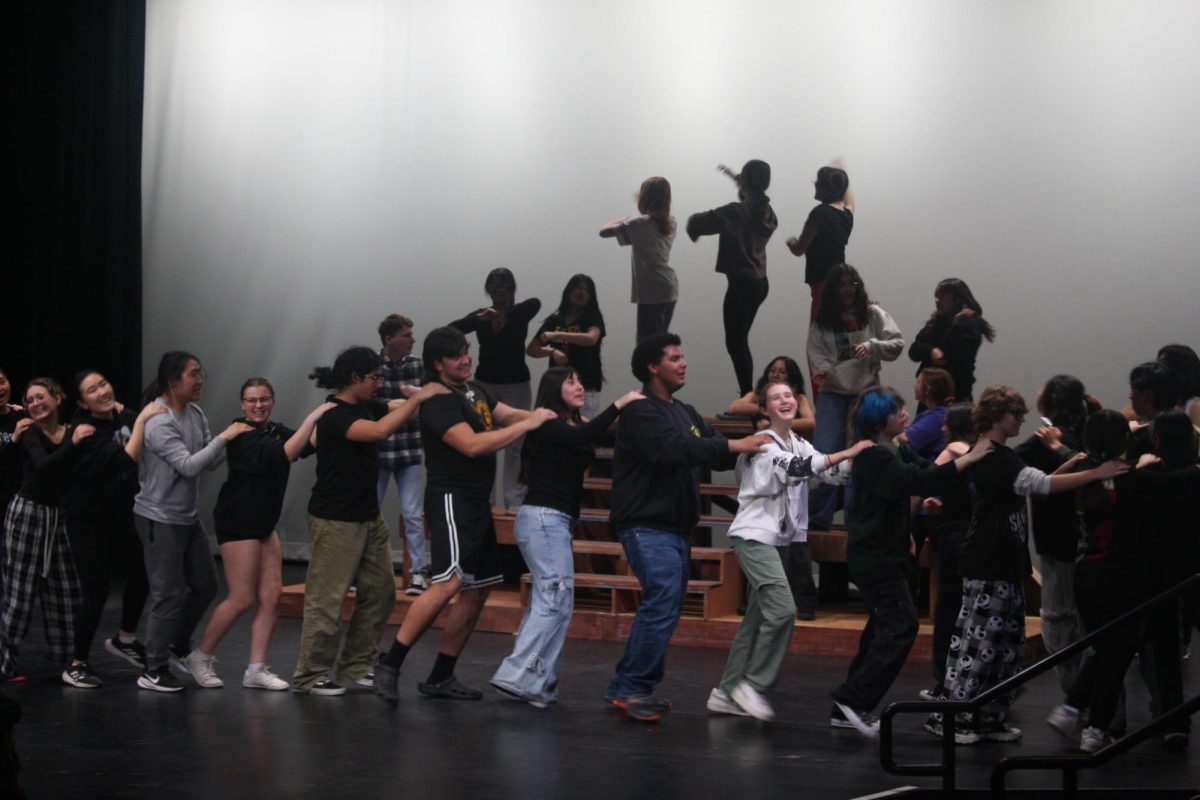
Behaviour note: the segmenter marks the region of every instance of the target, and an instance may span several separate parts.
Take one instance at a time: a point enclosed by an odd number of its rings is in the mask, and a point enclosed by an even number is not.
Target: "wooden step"
[[[736,485],[724,484],[700,483],[700,492],[701,496],[727,496],[736,497],[740,488]],[[583,488],[586,490],[606,492],[611,492],[612,486],[612,478],[589,477],[584,480]]]
[[[576,573],[574,577],[577,604],[587,608],[614,614],[628,614],[636,612],[641,598],[641,585],[634,575]],[[688,580],[686,592],[690,599],[697,598],[699,602],[685,602],[684,616],[707,619],[706,609],[710,604],[705,602],[710,594],[718,592],[723,584],[718,580]],[[527,573],[521,578],[521,603],[527,607],[533,578]],[[579,596],[580,591],[593,593],[599,597]]]

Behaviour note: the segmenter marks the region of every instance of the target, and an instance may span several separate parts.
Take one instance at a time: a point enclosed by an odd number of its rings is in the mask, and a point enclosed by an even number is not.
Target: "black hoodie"
[[[688,219],[686,231],[693,242],[703,235],[719,234],[719,240],[716,271],[724,274],[731,280],[759,280],[767,277],[766,244],[778,226],[778,221],[766,194],[757,198],[736,202],[708,211],[694,214]]]

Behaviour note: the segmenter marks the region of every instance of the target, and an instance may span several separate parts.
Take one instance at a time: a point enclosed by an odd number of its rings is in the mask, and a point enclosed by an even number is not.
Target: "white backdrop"
[[[1191,2],[812,2],[804,0],[554,2],[550,0],[177,0],[148,4],[144,153],[145,372],[149,377],[163,349],[186,348],[200,355],[210,375],[202,404],[216,428],[237,413],[237,388],[247,375],[266,374],[280,395],[276,417],[294,425],[322,396],[304,376],[351,343],[376,344],[375,325],[391,311],[415,318],[418,336],[484,303],[483,278],[496,265],[514,269],[522,297],[539,296],[548,314],[571,273],[591,273],[608,323],[604,352],[610,399],[634,384],[627,368],[635,317],[629,298],[628,251],[595,236],[601,223],[635,212],[631,196],[644,177],[659,174],[671,180],[677,218],[733,200],[734,190],[714,167],[762,157],[774,167],[771,195],[782,226],[769,247],[771,290],[751,336],[757,372],[774,353],[804,354],[808,300],[802,265],[783,244],[803,227],[816,168],[843,155],[859,205],[847,257],[910,340],[930,313],[936,280],[956,275],[970,284],[1000,336],[980,351],[977,386],[1012,382],[1030,397],[1053,372],[1075,373],[1107,406],[1123,405],[1128,370],[1170,340],[1200,345],[1195,302],[1200,293],[1200,7]],[[682,286],[675,322],[691,364],[683,397],[707,413],[725,407],[737,388],[723,344],[719,309],[725,280],[714,272],[715,237],[693,244],[681,233],[671,256]],[[304,510],[312,475],[310,463],[296,469],[280,529],[291,556],[305,552]],[[883,372],[910,397],[912,363],[904,357]],[[214,500],[220,475],[210,477],[204,494]]]

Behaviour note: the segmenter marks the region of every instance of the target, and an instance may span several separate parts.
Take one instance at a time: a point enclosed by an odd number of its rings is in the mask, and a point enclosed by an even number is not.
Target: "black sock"
[[[388,652],[382,656],[381,662],[387,666],[399,669],[402,665],[412,646],[405,645],[394,639]]]
[[[458,657],[449,655],[439,652],[436,659],[433,669],[428,678],[426,683],[435,684],[440,683],[453,676]]]

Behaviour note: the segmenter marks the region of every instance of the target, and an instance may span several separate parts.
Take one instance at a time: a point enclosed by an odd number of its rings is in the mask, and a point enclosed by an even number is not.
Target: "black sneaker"
[[[482,693],[478,690],[473,689],[462,684],[454,675],[436,684],[423,682],[418,683],[418,691],[422,694],[433,698],[476,701],[482,699]]]
[[[90,672],[86,663],[76,663],[68,666],[63,672],[61,677],[64,684],[79,688],[83,688],[87,689],[98,688],[102,685],[101,679]]]
[[[638,721],[651,722],[658,722],[664,714],[670,711],[671,707],[670,701],[659,697],[652,695],[633,695],[611,699],[612,705],[623,710],[630,718]]]
[[[393,706],[397,705],[399,700],[398,685],[400,669],[384,663],[382,652],[376,656],[374,664],[374,676],[373,685],[374,693],[383,701]]]
[[[345,687],[329,679],[324,679],[313,685],[308,691],[309,694],[320,696],[343,696],[346,692]]]
[[[1162,742],[1164,749],[1176,751],[1182,751],[1187,749],[1189,744],[1189,735],[1187,732],[1173,731],[1164,735]]]
[[[145,649],[141,642],[137,640],[127,643],[120,640],[118,635],[104,641],[105,650],[112,655],[119,658],[140,669],[145,669],[146,655]]]
[[[877,738],[879,734],[879,718],[871,713],[834,701],[830,714],[830,727],[845,729],[853,729],[865,737],[870,738]]]
[[[138,688],[165,693],[173,693],[182,691],[184,687],[172,673],[168,667],[163,666],[155,670],[144,670],[137,681]]]

